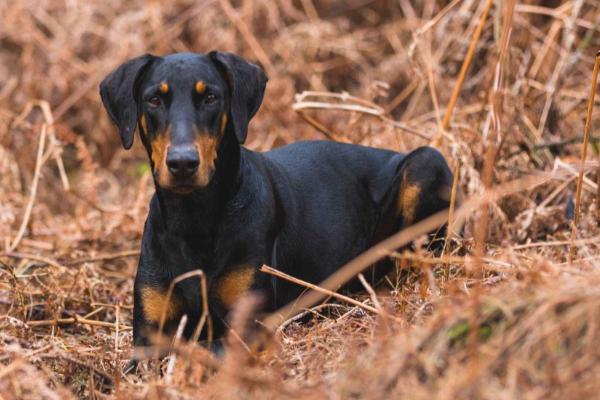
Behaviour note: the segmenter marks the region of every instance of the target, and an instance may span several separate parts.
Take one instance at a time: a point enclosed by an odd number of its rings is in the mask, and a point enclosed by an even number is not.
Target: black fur
[[[267,79],[260,68],[230,54],[212,52],[207,55],[178,54],[165,57],[143,56],[126,63],[108,76],[101,84],[102,98],[109,114],[120,129],[124,147],[131,146],[133,128],[142,115],[146,115],[148,132],[142,133],[142,140],[152,157],[152,142],[158,133],[170,127],[170,146],[191,142],[199,129],[219,136],[219,115],[226,114],[228,119],[219,144],[214,174],[209,183],[183,194],[161,186],[158,181],[145,226],[134,292],[134,344],[145,347],[156,321],[149,321],[142,299],[142,290],[150,287],[164,292],[174,278],[186,272],[200,268],[207,274],[210,309],[216,338],[223,335],[230,306],[223,303],[215,289],[233,269],[248,265],[257,270],[263,263],[306,281],[318,283],[375,243],[394,233],[410,222],[415,222],[447,207],[452,175],[442,155],[432,148],[422,147],[408,154],[354,145],[322,141],[300,142],[262,153],[248,150],[239,144],[245,141],[249,120],[259,109]],[[192,278],[177,284],[175,294],[180,308],[167,322],[167,329],[173,329],[182,314],[189,316],[185,336],[190,338],[202,312],[199,278]],[[265,297],[265,311],[273,310],[291,301],[301,293],[302,287],[256,272],[251,287]],[[413,216],[408,221],[397,204],[403,201],[403,183],[419,188]],[[161,95],[160,108],[148,105],[147,100],[161,80],[169,83],[169,93]],[[201,79],[218,99],[210,103],[193,91],[193,82]]]

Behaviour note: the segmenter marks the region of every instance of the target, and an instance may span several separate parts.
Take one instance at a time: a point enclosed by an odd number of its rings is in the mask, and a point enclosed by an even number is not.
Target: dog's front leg
[[[133,343],[135,348],[132,358],[125,371],[129,372],[134,369],[138,361],[155,355],[160,356],[164,355],[164,351],[151,352],[151,347],[159,334],[168,334],[172,332],[182,313],[183,304],[176,291],[170,294],[168,292],[168,284],[171,280],[166,276],[161,276],[152,265],[144,262],[142,257],[137,272],[134,287],[133,330]]]

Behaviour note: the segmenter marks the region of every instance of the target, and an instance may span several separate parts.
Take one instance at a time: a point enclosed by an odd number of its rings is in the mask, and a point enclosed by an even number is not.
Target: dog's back
[[[394,179],[404,157],[399,153],[360,146],[328,142],[317,141],[313,142],[299,142],[264,154],[272,169],[276,169],[274,183],[275,189],[285,201],[281,201],[285,220],[278,238],[274,260],[275,266],[308,281],[318,282],[324,279],[343,264],[359,254],[372,244],[376,228],[385,212],[385,199],[394,193]]]

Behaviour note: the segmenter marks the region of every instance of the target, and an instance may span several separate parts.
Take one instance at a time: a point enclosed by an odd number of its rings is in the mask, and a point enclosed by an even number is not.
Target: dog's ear
[[[262,102],[266,85],[268,78],[260,67],[250,63],[238,56],[233,54],[224,52],[213,51],[208,54],[211,59],[222,72],[229,86],[230,94],[230,115],[236,136],[240,144],[244,143],[246,139],[249,121],[255,114],[258,110]]]
[[[119,129],[122,143],[124,148],[128,149],[132,146],[137,123],[138,123],[138,107],[135,96],[136,88],[138,82],[144,71],[158,57],[148,54],[130,60],[122,64],[104,78],[100,85],[100,94],[105,108],[110,117]]]

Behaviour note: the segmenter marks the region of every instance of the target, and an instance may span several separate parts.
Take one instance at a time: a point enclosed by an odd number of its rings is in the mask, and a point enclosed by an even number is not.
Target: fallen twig
[[[270,267],[266,265],[260,267],[259,271],[270,274],[277,277],[305,287],[309,288],[326,295],[364,309],[376,314],[381,314],[381,311],[376,308],[372,307],[347,296],[345,296],[336,292],[302,280],[294,277]]]
[[[140,256],[140,250],[124,250],[115,253],[105,254],[89,257],[73,260],[68,261],[64,262],[64,265],[74,265],[93,262],[112,260],[120,258],[129,257]]]
[[[28,326],[33,327],[54,326],[65,325],[69,325],[77,323],[93,326],[109,328],[114,330],[118,329],[122,330],[131,330],[132,328],[126,325],[120,325],[117,327],[116,323],[101,321],[87,319],[76,315],[75,317],[64,318],[45,320],[35,320],[26,322]]]
[[[43,165],[43,157],[45,148],[47,129],[47,125],[43,123],[41,129],[35,168],[32,182],[30,190],[30,194],[28,202],[26,206],[22,221],[19,229],[15,238],[7,249],[7,252],[11,252],[16,249],[24,235],[29,222],[34,203],[36,198],[41,169]]]

